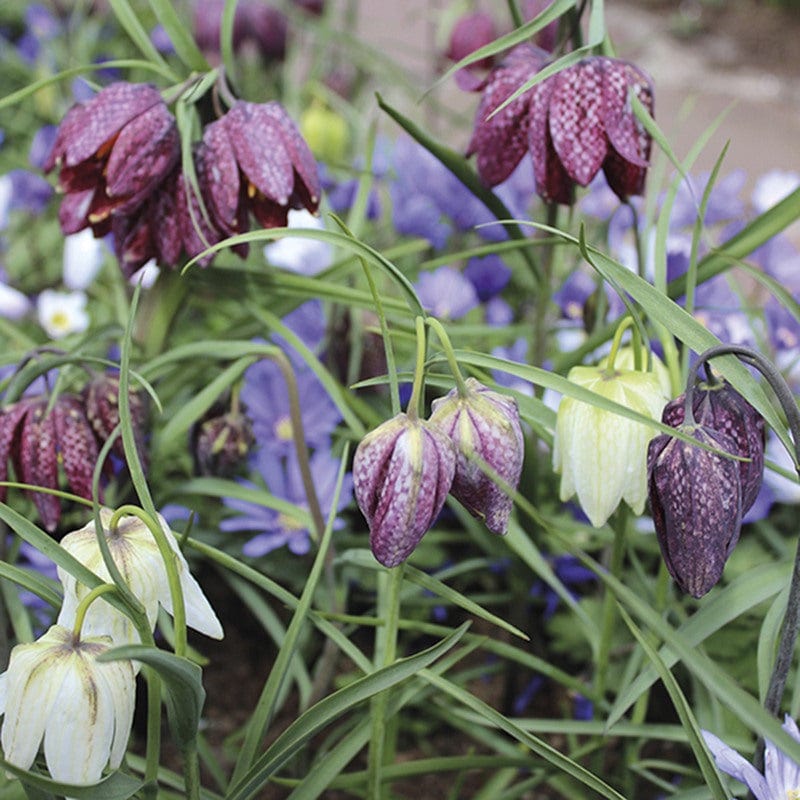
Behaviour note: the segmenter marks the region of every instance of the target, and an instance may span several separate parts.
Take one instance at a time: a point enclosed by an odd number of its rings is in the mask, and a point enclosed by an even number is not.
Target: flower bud
[[[654,429],[645,424],[564,395],[558,409],[553,454],[554,471],[561,473],[560,499],[566,502],[574,493],[593,526],[601,527],[623,499],[637,515],[643,512],[647,493],[646,455],[648,443],[655,433]],[[615,370],[578,366],[569,371],[568,380],[653,419],[658,419],[667,397],[655,373],[632,370]]]
[[[761,487],[764,469],[765,425],[763,417],[725,380],[712,384],[701,383],[696,386],[693,393],[693,414],[696,422],[706,428],[721,432],[732,440],[735,449],[730,451],[749,460],[738,461],[742,491],[742,515],[744,516],[754,503]],[[663,411],[662,422],[673,427],[679,427],[684,421],[685,394],[669,402]]]
[[[433,401],[429,423],[438,427],[453,441],[457,452],[454,480],[450,492],[474,516],[485,521],[487,528],[494,533],[502,534],[506,532],[513,503],[512,498],[481,469],[481,462],[485,463],[509,485],[516,488],[521,474],[524,451],[523,438],[516,401],[512,398],[489,389],[473,378],[466,378],[468,392],[462,397],[455,388],[444,397]]]
[[[402,413],[367,434],[360,443],[354,456],[353,477],[356,500],[370,527],[370,545],[375,558],[386,567],[394,567],[406,560],[435,520],[441,510],[454,478],[456,454],[454,445],[440,429],[424,421]]]
[[[707,593],[720,579],[725,563],[739,536],[742,514],[742,494],[739,467],[736,460],[665,434],[660,434],[650,442],[648,453],[648,488],[651,510],[661,551],[670,573],[680,588],[697,598]],[[703,426],[683,426],[679,428],[702,444],[725,452],[737,453],[737,446],[733,439],[722,432]]]
[[[243,464],[255,440],[250,422],[244,414],[232,412],[209,418],[198,424],[192,435],[192,447],[198,474],[225,477],[232,477]]]

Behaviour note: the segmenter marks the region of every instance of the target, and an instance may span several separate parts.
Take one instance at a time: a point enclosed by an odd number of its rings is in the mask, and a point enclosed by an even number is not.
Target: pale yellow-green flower
[[[553,454],[553,469],[561,474],[560,499],[564,502],[574,495],[594,527],[601,527],[623,499],[637,515],[643,512],[647,495],[647,444],[657,431],[651,426],[564,395],[558,409]],[[669,397],[656,373],[617,368],[611,371],[598,367],[577,366],[570,371],[568,379],[574,383],[652,419],[660,419],[661,412]]]
[[[97,657],[109,649],[112,643],[109,636],[75,638],[71,629],[54,624],[37,642],[16,645],[11,652],[8,670],[0,676],[0,714],[4,715],[0,742],[5,760],[22,769],[30,769],[42,743],[48,771],[55,780],[75,784],[91,784],[99,780],[106,765],[114,769],[119,767],[126,749],[132,722],[135,694],[134,668],[129,660],[98,662]]]
[[[144,607],[152,630],[155,625],[159,604],[171,615],[173,608],[165,564],[152,533],[144,522],[135,516],[123,516],[114,532],[108,528],[113,511],[103,507],[100,512],[105,537],[113,560],[128,586]],[[190,572],[189,567],[165,519],[158,514],[158,521],[172,552],[182,591],[188,626],[213,638],[221,639],[223,635],[221,624],[199,585]],[[90,605],[81,629],[87,635],[109,634],[117,645],[139,642],[139,637],[130,619],[122,612],[100,599]],[[103,561],[93,520],[81,529],[66,535],[60,543],[75,558],[105,581],[112,581]],[[70,628],[74,624],[77,606],[90,590],[59,566],[58,575],[64,587],[64,600],[57,622]]]

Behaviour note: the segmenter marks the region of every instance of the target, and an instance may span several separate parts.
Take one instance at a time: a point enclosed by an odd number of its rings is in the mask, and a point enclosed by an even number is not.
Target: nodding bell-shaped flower
[[[438,516],[453,482],[456,460],[456,448],[444,432],[427,422],[401,412],[366,435],[359,444],[354,457],[353,477],[356,500],[370,527],[370,545],[375,558],[386,567],[394,567],[406,560]]]
[[[574,494],[594,527],[601,527],[623,499],[637,515],[643,512],[647,495],[647,473],[646,468],[647,446],[656,431],[648,425],[564,395],[558,408],[553,453],[553,470],[561,473],[560,498],[564,502]],[[569,371],[568,379],[574,383],[652,419],[658,419],[668,398],[655,372],[578,366]]]
[[[494,186],[509,176],[527,151],[532,157],[537,193],[546,200],[566,204],[572,203],[574,185],[587,186],[602,167],[611,189],[622,199],[643,192],[651,144],[650,136],[633,112],[629,96],[632,92],[649,112],[653,111],[653,88],[650,78],[632,63],[604,56],[590,56],[538,83],[492,116],[502,103],[545,66],[551,55],[528,44],[521,44],[511,50],[505,58],[487,77],[467,155],[476,154],[478,172],[487,185]]]
[[[87,102],[73,106],[62,120],[51,152],[43,167],[46,173],[59,166],[59,188],[66,194],[58,214],[63,233],[74,233],[90,225],[97,238],[111,231],[112,216],[122,213],[133,213],[180,160],[180,143],[176,123],[157,89],[152,85],[117,82],[108,86]]]
[[[70,629],[55,624],[34,643],[16,645],[12,650],[8,670],[0,676],[0,714],[4,715],[0,740],[4,758],[10,763],[22,769],[30,769],[43,741],[44,755],[49,773],[57,781],[75,784],[96,784],[107,765],[114,769],[119,768],[126,749],[133,717],[135,693],[135,674],[130,660],[98,662],[97,657],[110,649],[112,642],[109,636],[83,636],[77,639]]]
[[[513,398],[491,390],[471,377],[466,379],[467,393],[462,395],[455,388],[444,397],[433,401],[429,422],[442,430],[455,444],[457,455],[454,479],[450,492],[474,516],[485,521],[487,528],[494,533],[502,534],[506,532],[513,503],[512,498],[481,468],[480,463],[484,462],[510,486],[516,489],[521,474],[524,452],[524,445],[517,404]]]
[[[650,442],[648,454],[648,490],[651,510],[659,544],[669,572],[682,590],[697,598],[706,594],[721,578],[725,563],[739,537],[742,515],[742,485],[739,461],[705,448],[709,447],[736,455],[738,451],[736,442],[725,433],[702,425],[681,424],[679,429],[707,447],[702,447],[665,434],[660,434]]]
[[[58,489],[60,464],[71,490],[76,494],[90,500],[92,496],[92,478],[99,451],[98,444],[80,398],[71,394],[60,394],[48,412],[49,398],[43,395],[26,397],[0,411],[0,480],[7,480],[9,461],[13,464],[17,479],[25,483],[50,489]],[[45,529],[51,533],[55,531],[61,519],[61,501],[56,495],[32,491],[32,498]],[[6,487],[0,487],[0,501],[5,499]]]
[[[143,605],[150,625],[154,629],[159,603],[169,614],[174,613],[165,565],[154,536],[145,523],[136,516],[123,516],[114,531],[109,526],[113,511],[101,507],[100,514],[104,534],[113,560],[130,589]],[[212,638],[221,639],[223,635],[221,624],[190,570],[165,519],[158,514],[158,522],[172,552],[182,591],[188,626]],[[109,634],[116,645],[139,642],[139,637],[130,619],[108,603],[100,601],[90,604],[81,629],[88,635]],[[60,543],[62,547],[103,580],[112,581],[104,562],[97,540],[94,522],[90,521],[86,526],[65,536]],[[74,625],[78,604],[90,590],[59,566],[58,576],[64,586],[64,600],[57,621],[59,625]]]
[[[738,461],[742,490],[742,515],[744,516],[754,503],[761,487],[764,468],[764,453],[766,432],[764,418],[727,381],[721,380],[712,384],[702,382],[694,387],[692,400],[694,420],[701,425],[730,437],[735,445],[735,453],[745,459]],[[678,428],[684,421],[685,395],[681,395],[665,406],[661,419],[665,424]]]

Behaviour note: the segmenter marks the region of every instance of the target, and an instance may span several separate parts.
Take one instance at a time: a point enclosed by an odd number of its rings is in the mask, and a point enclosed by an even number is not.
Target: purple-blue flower
[[[420,272],[416,285],[418,296],[424,308],[439,319],[448,320],[460,319],[479,305],[479,299],[475,288],[469,279],[456,269],[448,266],[443,266],[433,272]]]
[[[246,370],[241,397],[253,426],[253,433],[259,447],[275,456],[284,456],[294,450],[293,435],[288,392],[282,372],[275,362],[263,359]],[[310,447],[326,447],[333,431],[341,420],[341,414],[316,376],[303,361],[293,366],[300,400],[301,415],[306,444]]]
[[[498,254],[493,253],[486,256],[470,258],[464,269],[464,275],[473,285],[481,302],[485,302],[499,294],[507,285],[511,276],[511,270]]]
[[[766,743],[763,775],[756,770],[754,766],[715,735],[703,729],[702,734],[706,744],[711,752],[719,769],[747,786],[756,800],[785,800],[800,796],[800,766],[768,740]],[[783,728],[795,741],[800,742],[800,732],[794,720],[786,714]]]
[[[246,556],[258,557],[285,545],[294,554],[305,554],[310,548],[310,528],[299,518],[255,502],[225,497],[224,505],[238,514],[221,521],[220,530],[227,532],[256,532],[244,545],[242,551]],[[265,449],[257,457],[255,465],[271,495],[294,505],[307,513],[308,505],[298,463],[294,456],[281,460]],[[332,510],[340,462],[324,449],[315,451],[310,460],[310,469],[314,486],[323,516],[327,518]],[[346,474],[336,508],[337,512],[343,511],[352,500],[353,484],[351,474]],[[257,489],[256,485],[248,481],[241,481],[242,485]],[[334,527],[341,527],[341,522],[337,520]]]

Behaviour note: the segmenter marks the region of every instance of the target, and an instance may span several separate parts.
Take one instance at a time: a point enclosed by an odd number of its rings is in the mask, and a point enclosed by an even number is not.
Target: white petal
[[[66,671],[58,702],[49,715],[44,736],[44,752],[49,772],[55,780],[71,783],[94,783],[99,779],[108,760],[114,728],[114,710],[113,703],[106,693],[98,691],[97,677],[86,658],[76,654],[70,669]]]
[[[0,316],[14,320],[19,320],[29,312],[32,307],[32,303],[26,295],[14,288],[0,282]]]
[[[110,743],[109,764],[113,770],[119,767],[126,750],[132,724],[135,702],[135,672],[132,663],[128,661],[115,661],[96,665],[96,674],[99,688],[110,700],[113,710],[114,729],[113,738]]]
[[[26,770],[31,766],[41,743],[48,717],[57,700],[69,658],[68,654],[55,656],[52,643],[45,642],[43,647],[40,640],[34,644],[17,646],[12,651],[7,677],[5,715],[0,741],[6,761]]]

